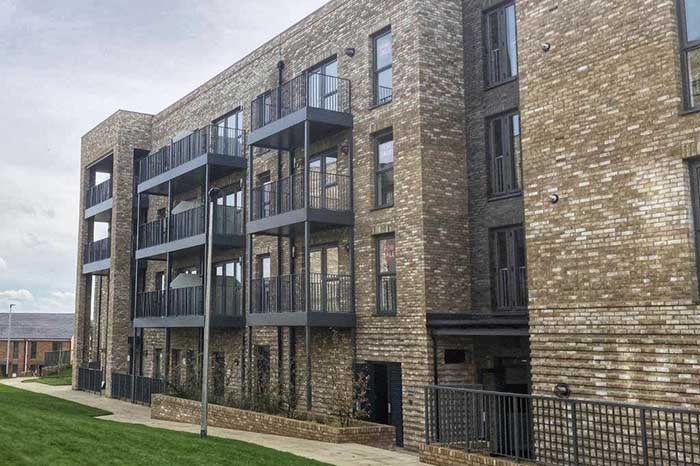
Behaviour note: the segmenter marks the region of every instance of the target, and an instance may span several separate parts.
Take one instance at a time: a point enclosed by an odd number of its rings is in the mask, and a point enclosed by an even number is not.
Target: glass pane
[[[325,157],[325,165],[326,163],[325,172],[328,174],[337,174],[337,157],[334,155],[329,155]],[[326,179],[326,184],[333,184],[336,182],[335,177],[330,177]]]
[[[332,61],[325,65],[323,70],[321,72],[327,76],[336,77],[338,76],[338,70],[337,61]]]
[[[690,91],[690,106],[695,107],[700,106],[700,48],[688,52],[687,56],[688,68],[688,72],[689,74],[688,79]]]
[[[338,256],[338,247],[333,247],[326,249],[326,270],[328,274],[336,275],[339,273]]]
[[[322,274],[322,251],[320,250],[310,251],[310,273],[315,274]]]
[[[262,258],[261,259],[261,265],[260,270],[262,278],[270,278],[271,271],[270,258],[268,257],[264,257]]]
[[[389,92],[392,88],[392,69],[390,68],[380,72],[377,76],[377,83],[379,87],[379,92],[378,96],[380,100],[391,96],[391,92]]]
[[[395,247],[394,238],[388,238],[379,240],[379,268],[380,273],[396,273]]]
[[[700,0],[685,0],[685,14],[686,22],[687,42],[700,41]]]
[[[378,145],[378,169],[387,168],[393,164],[394,158],[394,154],[393,149],[394,145],[393,140],[388,140],[390,141],[383,142]]]
[[[508,56],[509,72],[508,77],[517,76],[517,46],[515,10],[515,6],[511,5],[505,9],[506,33],[506,40]]]
[[[521,146],[520,123],[519,115],[511,115],[511,132],[513,156],[513,188],[517,189],[521,189],[521,172],[522,168],[521,161]]]
[[[393,204],[393,195],[394,189],[393,170],[387,170],[378,174],[378,181],[377,185],[378,191],[378,205],[385,206]]]
[[[316,159],[309,162],[309,165],[311,170],[320,172],[321,171],[322,163],[320,158],[318,159]]]
[[[497,232],[496,235],[497,267],[499,269],[508,269],[508,257],[507,236],[507,232]]]
[[[377,70],[381,69],[392,64],[392,33],[389,32],[377,38],[375,44],[375,65]]]

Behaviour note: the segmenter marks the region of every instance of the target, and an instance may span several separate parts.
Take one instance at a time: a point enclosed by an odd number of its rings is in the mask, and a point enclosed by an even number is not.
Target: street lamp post
[[[10,379],[10,353],[11,339],[12,317],[12,310],[15,304],[10,304],[9,307],[8,324],[7,337],[8,341],[7,342],[6,365],[6,376]]]
[[[211,188],[208,194],[209,210],[207,248],[206,246],[207,255],[206,262],[204,316],[203,354],[202,363],[202,383],[201,406],[201,416],[200,435],[203,439],[207,437],[208,429],[208,359],[210,332],[211,308],[211,298],[213,277],[212,276],[214,219],[216,202],[221,193],[220,188]]]

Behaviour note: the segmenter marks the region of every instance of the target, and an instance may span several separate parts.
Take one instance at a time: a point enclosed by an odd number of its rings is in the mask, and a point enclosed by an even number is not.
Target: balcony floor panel
[[[310,123],[310,143],[326,138],[339,131],[353,127],[353,118],[352,114],[311,107],[305,107],[251,132],[249,136],[249,144],[258,147],[279,150],[288,150],[304,145],[304,123],[307,119]]]
[[[225,155],[208,153],[200,156],[183,164],[169,170],[157,176],[144,181],[138,184],[137,190],[139,194],[146,193],[160,195],[167,195],[167,186],[169,181],[175,182],[176,191],[181,192],[203,184],[205,171],[204,169],[208,164],[210,167],[210,180],[215,180],[223,177],[238,170],[244,170],[246,167],[246,159],[242,157],[234,157]]]
[[[85,209],[84,218],[89,219],[94,217],[94,220],[98,222],[111,222],[111,212],[113,204],[113,199],[111,198],[93,206]]]
[[[206,243],[206,234],[195,235],[195,236],[137,250],[136,255],[137,260],[149,258],[154,259],[164,260],[167,253],[183,251],[203,247]],[[213,240],[214,248],[230,248],[239,249],[244,247],[245,240],[242,235],[227,236],[219,235],[214,235]]]
[[[529,336],[528,316],[527,312],[505,312],[481,313],[428,313],[427,318],[427,324],[430,330],[434,335],[453,336]]]
[[[307,325],[314,327],[353,328],[356,324],[356,318],[354,313],[305,312],[280,312],[278,313],[249,313],[247,316],[247,325],[254,327],[274,326],[287,327],[303,327]]]
[[[167,317],[137,318],[133,320],[133,328],[203,328],[204,324],[204,316],[170,316]],[[211,322],[212,328],[241,328],[245,326],[245,319],[241,316],[213,316]]]
[[[284,236],[288,236],[291,230],[298,229],[300,225],[307,221],[312,222],[312,230],[318,230],[335,226],[349,226],[354,224],[354,213],[351,211],[344,211],[340,212],[324,209],[316,209],[312,208],[306,209],[303,208],[265,218],[248,222],[246,228],[248,234],[262,234]]]
[[[111,259],[109,258],[103,260],[89,263],[83,265],[82,272],[83,274],[104,275],[108,275],[111,264]]]

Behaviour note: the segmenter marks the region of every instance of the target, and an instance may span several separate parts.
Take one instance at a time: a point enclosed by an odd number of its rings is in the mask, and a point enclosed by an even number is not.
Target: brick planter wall
[[[208,422],[209,426],[269,434],[335,443],[356,443],[390,450],[394,448],[395,430],[393,426],[382,425],[365,422],[355,422],[354,426],[345,428],[314,422],[299,420],[210,404]],[[200,424],[201,403],[164,395],[153,395],[151,407],[151,418],[156,419],[195,424]],[[320,416],[314,416],[315,419],[329,421],[330,417]]]
[[[530,463],[517,462],[506,459],[486,456],[484,455],[469,453],[459,450],[451,449],[434,445],[429,445],[421,444],[419,447],[420,460],[425,463],[440,466],[514,466],[528,464]]]

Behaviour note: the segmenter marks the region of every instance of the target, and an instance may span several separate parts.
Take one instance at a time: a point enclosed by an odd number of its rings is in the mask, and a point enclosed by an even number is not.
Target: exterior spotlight
[[[556,204],[558,203],[560,198],[558,194],[556,193],[552,193],[549,197],[549,202],[552,204]]]
[[[548,52],[551,50],[552,46],[550,43],[546,42],[541,44],[542,49],[544,52]]]
[[[345,54],[349,57],[354,57],[356,53],[356,49],[352,47],[349,47],[345,49]]]
[[[555,395],[559,398],[569,398],[571,394],[571,392],[570,388],[567,384],[563,383],[558,383],[560,384],[555,385],[554,390],[553,389]]]

